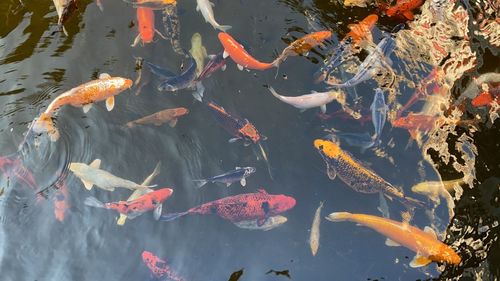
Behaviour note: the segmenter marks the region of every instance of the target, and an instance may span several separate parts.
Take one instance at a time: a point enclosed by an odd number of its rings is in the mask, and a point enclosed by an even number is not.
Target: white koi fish
[[[215,29],[219,29],[223,32],[225,32],[231,28],[231,26],[227,25],[221,25],[217,23],[214,17],[213,9],[211,8],[215,5],[208,0],[197,0],[197,4],[196,11],[202,12],[201,13],[205,19],[205,21],[211,24]]]
[[[326,105],[336,99],[339,104],[344,105],[345,103],[345,95],[343,92],[339,91],[317,92],[313,91],[309,94],[294,97],[288,96],[283,96],[278,94],[272,87],[268,87],[269,91],[277,98],[280,100],[297,108],[304,110],[316,107],[320,107],[321,110],[324,114],[326,111]]]
[[[248,220],[236,222],[234,222],[235,225],[240,228],[252,230],[260,230],[267,231],[277,227],[287,222],[287,218],[283,216],[279,215],[275,216],[273,216],[269,217],[263,225],[259,226],[258,223],[258,219],[252,220]]]

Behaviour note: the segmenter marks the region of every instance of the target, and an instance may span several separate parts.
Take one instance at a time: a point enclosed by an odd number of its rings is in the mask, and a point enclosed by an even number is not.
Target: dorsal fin
[[[91,162],[89,166],[93,168],[98,169],[100,168],[101,161],[100,159],[96,159],[92,162]]]
[[[107,73],[102,73],[99,75],[99,79],[103,79],[110,78],[112,77]]]
[[[268,194],[263,188],[259,188],[258,191],[258,193],[267,194]]]

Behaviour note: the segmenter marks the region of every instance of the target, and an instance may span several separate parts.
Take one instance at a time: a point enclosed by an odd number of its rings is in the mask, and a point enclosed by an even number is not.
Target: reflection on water
[[[413,9],[415,15],[384,12],[384,1],[366,1],[367,7],[344,7],[343,1],[218,1],[213,9],[217,22],[233,26],[228,32],[252,56],[264,62],[279,61],[279,71],[237,70],[251,65],[236,66],[234,53],[224,60],[217,32],[196,9],[197,2],[150,1],[155,20],[137,18],[136,7],[124,1],[101,1],[102,10],[92,1],[78,1],[78,11],[60,27],[53,1],[6,0],[0,4],[0,96],[3,106],[0,112],[0,270],[3,280],[139,280],[151,277],[170,280],[391,280],[395,279],[494,280],[500,277],[499,237],[500,197],[498,126],[498,91],[499,5],[494,1],[426,1],[421,8]],[[170,222],[156,222],[153,210],[118,224],[118,212],[85,206],[85,198],[92,196],[105,203],[129,199],[133,191],[121,188],[111,193],[97,188],[87,191],[79,178],[67,168],[71,162],[89,163],[101,158],[100,170],[141,184],[161,160],[161,172],[152,177],[153,189],[172,188],[174,193],[162,204],[163,217],[203,204],[202,216],[186,216]],[[420,228],[431,227],[439,238],[460,256],[461,264],[435,264],[412,269],[414,252],[402,247],[386,247],[384,236],[371,229],[344,222],[330,222],[323,217],[342,211],[388,218]],[[83,111],[81,107],[63,106],[52,117],[61,137],[53,143],[45,133],[35,134],[32,123],[58,95],[98,77],[103,73],[135,80],[135,86],[114,97],[114,110],[108,113],[104,100]],[[186,58],[195,32],[204,46],[191,47],[198,61],[208,54],[212,62],[205,79],[177,81],[186,87],[173,93],[156,90],[167,77],[165,70],[152,74],[148,67],[135,66],[137,57],[175,73],[185,73],[192,61]],[[232,171],[239,167],[255,167],[257,171],[242,184],[225,185],[209,182],[199,189],[195,180]],[[334,34],[326,41],[298,41],[294,54],[278,57],[288,45],[307,34],[327,29]],[[226,132],[210,111],[206,104],[213,100],[237,120]],[[337,103],[325,104],[312,92],[313,102],[308,104],[295,97],[311,91],[336,93]],[[339,149],[318,156],[312,141],[331,138],[340,143]],[[167,109],[184,107],[190,112],[173,122],[172,116],[151,115]],[[283,201],[267,199],[260,189],[272,195],[282,194],[297,201],[295,206],[283,206]],[[267,137],[254,143],[246,125],[251,124]],[[411,208],[397,201],[420,200],[425,207]],[[353,78],[360,84],[338,90],[335,86]],[[130,128],[126,123],[147,116],[147,124]],[[354,24],[377,14],[375,26]],[[204,104],[195,100],[191,93],[204,88]],[[363,175],[372,177],[371,189],[358,189],[363,186]],[[146,31],[158,30],[152,41],[142,37]],[[383,40],[394,43],[394,52],[385,50]],[[314,216],[319,202],[325,201],[320,216]],[[143,43],[130,47],[139,32]],[[273,96],[264,85],[272,86],[280,94]],[[147,210],[159,209],[153,200]],[[333,161],[343,152],[344,162]]]

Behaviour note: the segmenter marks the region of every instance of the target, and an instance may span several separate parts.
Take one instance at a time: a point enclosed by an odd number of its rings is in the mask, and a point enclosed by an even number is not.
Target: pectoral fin
[[[242,71],[243,70],[243,66],[238,64],[237,65],[238,70]]]
[[[333,167],[329,166],[327,168],[327,174],[330,179],[333,180],[336,178],[336,171]]]
[[[93,185],[93,183],[91,182],[89,182],[85,180],[81,179],[82,183],[83,183],[85,188],[90,191],[92,189]]]
[[[92,108],[92,104],[87,104],[83,106],[83,112],[86,113]]]
[[[176,118],[174,119],[169,122],[169,126],[173,128],[174,127],[176,126],[177,122],[178,119]]]
[[[387,238],[385,242],[385,245],[391,247],[397,247],[401,246],[400,244],[388,238]]]
[[[122,214],[120,214],[119,219],[117,221],[117,225],[123,226],[125,224],[127,217],[126,215]]]
[[[325,114],[327,109],[325,104],[323,105],[322,106],[321,104],[320,109],[323,114]]]
[[[410,267],[415,268],[425,266],[432,262],[433,261],[429,259],[418,254],[417,254],[410,263]]]
[[[246,186],[246,180],[247,179],[243,178],[240,180],[240,184],[244,187]]]
[[[108,111],[110,111],[114,108],[115,102],[114,96],[112,96],[106,99],[106,107]]]
[[[161,217],[162,211],[162,204],[159,204],[154,210],[153,217],[154,215],[155,220],[157,220]]]
[[[229,53],[228,52],[224,50],[223,55],[223,57],[224,59],[228,57],[229,55]]]
[[[99,79],[104,79],[111,78],[111,76],[107,73],[102,73],[99,75]]]
[[[99,169],[101,164],[101,160],[99,159],[95,159],[94,161],[89,164],[89,166],[95,169]]]

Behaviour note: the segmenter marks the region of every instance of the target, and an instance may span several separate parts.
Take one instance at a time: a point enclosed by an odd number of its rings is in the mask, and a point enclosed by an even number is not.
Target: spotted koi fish
[[[262,226],[267,220],[270,217],[278,215],[289,210],[295,206],[296,200],[292,197],[284,195],[274,195],[268,194],[264,189],[260,189],[255,193],[250,193],[227,197],[200,205],[192,208],[184,212],[179,213],[165,214],[160,217],[160,221],[171,221],[183,216],[196,214],[200,215],[215,214],[222,218],[231,221],[232,223],[257,219],[257,225]]]
[[[189,53],[184,49],[182,47],[180,41],[180,24],[178,16],[177,7],[176,2],[166,6],[163,10],[163,18],[162,16],[166,37],[171,43],[174,52],[185,57],[189,57]]]
[[[423,206],[421,202],[415,199],[405,196],[401,190],[395,187],[377,174],[364,166],[351,155],[347,152],[343,151],[336,143],[326,140],[316,139],[313,144],[324,160],[327,166],[327,174],[330,179],[333,180],[338,176],[341,180],[355,191],[363,193],[375,193],[382,192],[390,198],[395,198],[408,207]]]
[[[142,259],[151,272],[152,278],[164,280],[168,279],[174,281],[185,281],[185,279],[177,275],[170,267],[167,262],[154,255],[153,253],[147,251],[143,251],[142,255]]]

